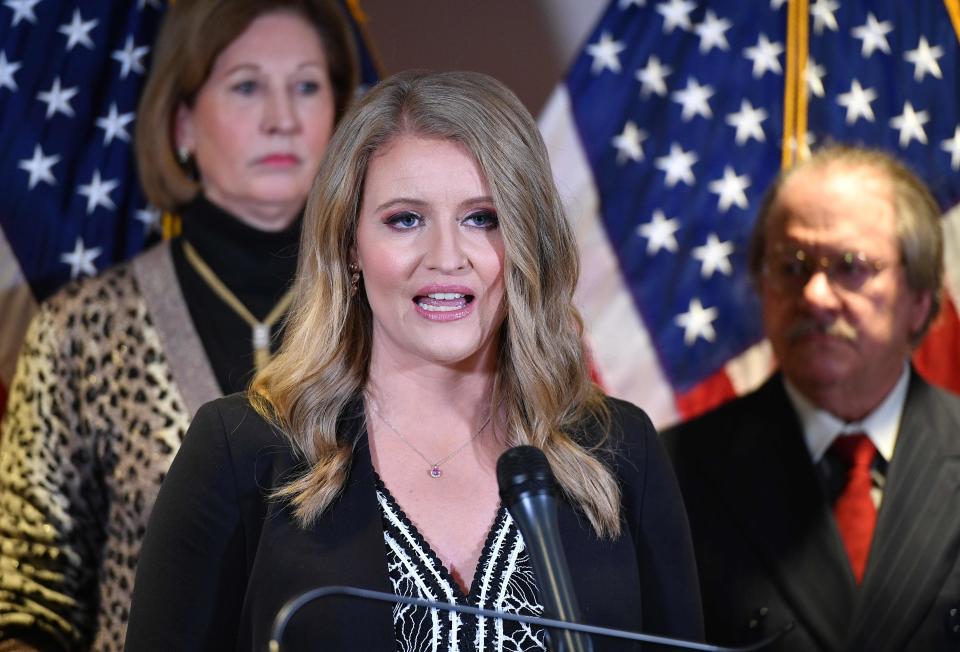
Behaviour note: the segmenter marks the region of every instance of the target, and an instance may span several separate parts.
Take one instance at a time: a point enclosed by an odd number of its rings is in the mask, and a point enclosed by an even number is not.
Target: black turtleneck
[[[185,257],[181,240],[187,240],[216,275],[237,297],[257,319],[263,319],[291,285],[295,272],[302,218],[298,218],[286,229],[276,232],[262,231],[246,224],[201,196],[188,204],[182,211],[182,235],[173,241],[172,256],[177,275],[193,322],[221,388],[225,394],[245,389],[253,374],[253,349],[251,328],[209,286]],[[282,320],[271,329],[273,352],[278,347]]]

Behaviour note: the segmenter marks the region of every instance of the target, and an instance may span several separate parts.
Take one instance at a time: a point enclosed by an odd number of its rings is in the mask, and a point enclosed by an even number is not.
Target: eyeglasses
[[[777,289],[783,291],[800,292],[817,272],[823,271],[832,288],[853,292],[858,290],[866,283],[885,269],[896,264],[876,260],[859,251],[825,252],[811,253],[799,248],[777,246],[764,262],[762,270],[763,276]]]

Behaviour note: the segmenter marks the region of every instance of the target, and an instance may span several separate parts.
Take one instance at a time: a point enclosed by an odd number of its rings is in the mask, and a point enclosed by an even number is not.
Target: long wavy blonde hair
[[[275,496],[290,500],[302,525],[311,524],[335,499],[347,481],[355,443],[338,436],[338,422],[361,395],[366,384],[372,343],[371,312],[363,291],[351,298],[349,269],[365,174],[372,156],[398,135],[411,134],[456,141],[474,155],[490,187],[505,247],[504,271],[506,316],[499,334],[499,350],[493,400],[504,411],[507,445],[529,444],[542,448],[564,493],[583,510],[599,537],[616,536],[620,530],[620,488],[599,454],[608,438],[582,439],[583,432],[608,432],[610,422],[601,391],[591,382],[582,339],[582,323],[572,301],[579,272],[576,244],[553,183],[547,153],[534,120],[511,91],[488,75],[466,72],[407,72],[380,82],[345,118],[332,139],[307,203],[294,301],[279,354],[254,378],[251,394],[254,407],[283,430],[306,462],[305,471],[275,491]]]

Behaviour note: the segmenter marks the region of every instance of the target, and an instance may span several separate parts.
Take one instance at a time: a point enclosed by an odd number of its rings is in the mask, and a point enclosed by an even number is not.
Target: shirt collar
[[[906,362],[900,377],[894,387],[877,407],[862,420],[855,422],[845,422],[815,405],[805,397],[784,376],[784,386],[787,394],[800,419],[806,444],[814,463],[818,463],[829,448],[837,435],[863,432],[867,434],[878,451],[887,463],[891,460],[896,443],[910,377],[909,366]]]

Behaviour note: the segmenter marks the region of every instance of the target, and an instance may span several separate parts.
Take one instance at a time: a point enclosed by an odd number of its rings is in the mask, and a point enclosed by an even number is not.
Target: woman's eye
[[[320,85],[318,82],[310,80],[304,80],[306,81],[301,81],[296,84],[296,89],[299,94],[306,96],[314,95],[320,91]]]
[[[257,90],[257,82],[253,80],[244,80],[236,83],[231,86],[232,91],[242,95],[251,95]]]
[[[385,223],[396,229],[405,230],[413,228],[419,225],[422,219],[420,216],[415,213],[409,211],[405,211],[391,216]]]
[[[492,211],[485,210],[472,213],[464,219],[464,223],[477,228],[488,229],[495,229],[498,225],[498,219],[495,213]]]

